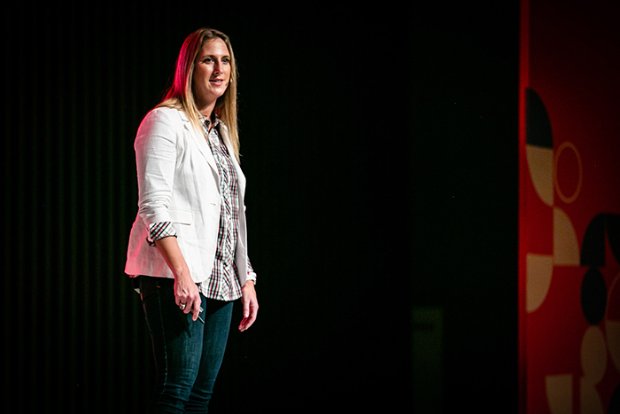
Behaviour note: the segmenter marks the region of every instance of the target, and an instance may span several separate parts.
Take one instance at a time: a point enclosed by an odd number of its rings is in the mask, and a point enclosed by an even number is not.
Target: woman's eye
[[[217,58],[211,57],[206,57],[202,59],[202,63],[211,64],[216,62],[217,60]],[[224,57],[220,59],[220,62],[224,64],[230,64],[230,60],[232,60],[228,57]]]

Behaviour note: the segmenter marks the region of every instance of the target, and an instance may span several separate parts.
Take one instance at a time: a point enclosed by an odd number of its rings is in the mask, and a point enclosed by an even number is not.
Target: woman
[[[130,232],[125,272],[136,281],[152,343],[157,377],[154,407],[156,413],[206,413],[224,355],[231,323],[234,300],[241,299],[243,310],[238,329],[242,332],[254,325],[259,307],[255,290],[256,276],[248,256],[244,197],[245,178],[239,164],[239,139],[237,125],[237,68],[231,42],[226,34],[211,28],[201,28],[188,35],[179,52],[173,81],[161,102],[146,115],[139,126],[134,144],[136,159],[138,190],[138,211]]]

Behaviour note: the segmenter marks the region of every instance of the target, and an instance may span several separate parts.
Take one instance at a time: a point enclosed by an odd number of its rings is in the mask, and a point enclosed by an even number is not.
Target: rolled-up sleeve
[[[158,222],[151,225],[149,229],[149,236],[147,237],[147,241],[151,246],[155,246],[155,242],[166,237],[177,237],[177,233],[172,223],[170,222]]]

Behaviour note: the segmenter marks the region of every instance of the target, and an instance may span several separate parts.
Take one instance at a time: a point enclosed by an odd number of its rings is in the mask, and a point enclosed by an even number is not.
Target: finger
[[[249,326],[247,325],[246,318],[243,318],[240,323],[238,327],[238,330],[241,332],[243,332],[248,329]]]
[[[252,326],[254,321],[248,318],[243,318],[239,326],[239,331],[242,332],[246,331],[248,329]]]
[[[192,320],[195,321],[197,320],[199,316],[202,311],[201,304],[200,300],[197,300],[192,303],[191,311],[192,313]]]
[[[253,314],[247,317],[243,317],[241,321],[240,322],[238,329],[242,332],[248,329],[253,325],[256,320],[257,316],[256,314]]]

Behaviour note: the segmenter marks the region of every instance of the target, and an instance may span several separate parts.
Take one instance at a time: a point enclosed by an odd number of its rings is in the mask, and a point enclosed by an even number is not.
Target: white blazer
[[[138,211],[130,231],[125,269],[125,273],[132,277],[140,275],[173,278],[172,272],[156,247],[149,245],[147,240],[149,225],[158,222],[172,222],[177,232],[177,239],[194,281],[198,283],[206,281],[210,277],[214,264],[220,220],[220,208],[219,177],[216,162],[202,131],[198,131],[191,123],[184,112],[171,108],[160,107],[151,110],[144,118],[139,126],[134,144],[138,185]],[[250,275],[249,271],[247,245],[247,230],[244,197],[246,181],[243,173],[235,157],[226,126],[220,122],[220,135],[228,149],[238,176],[239,206],[238,241],[236,251],[236,262],[241,286]]]

